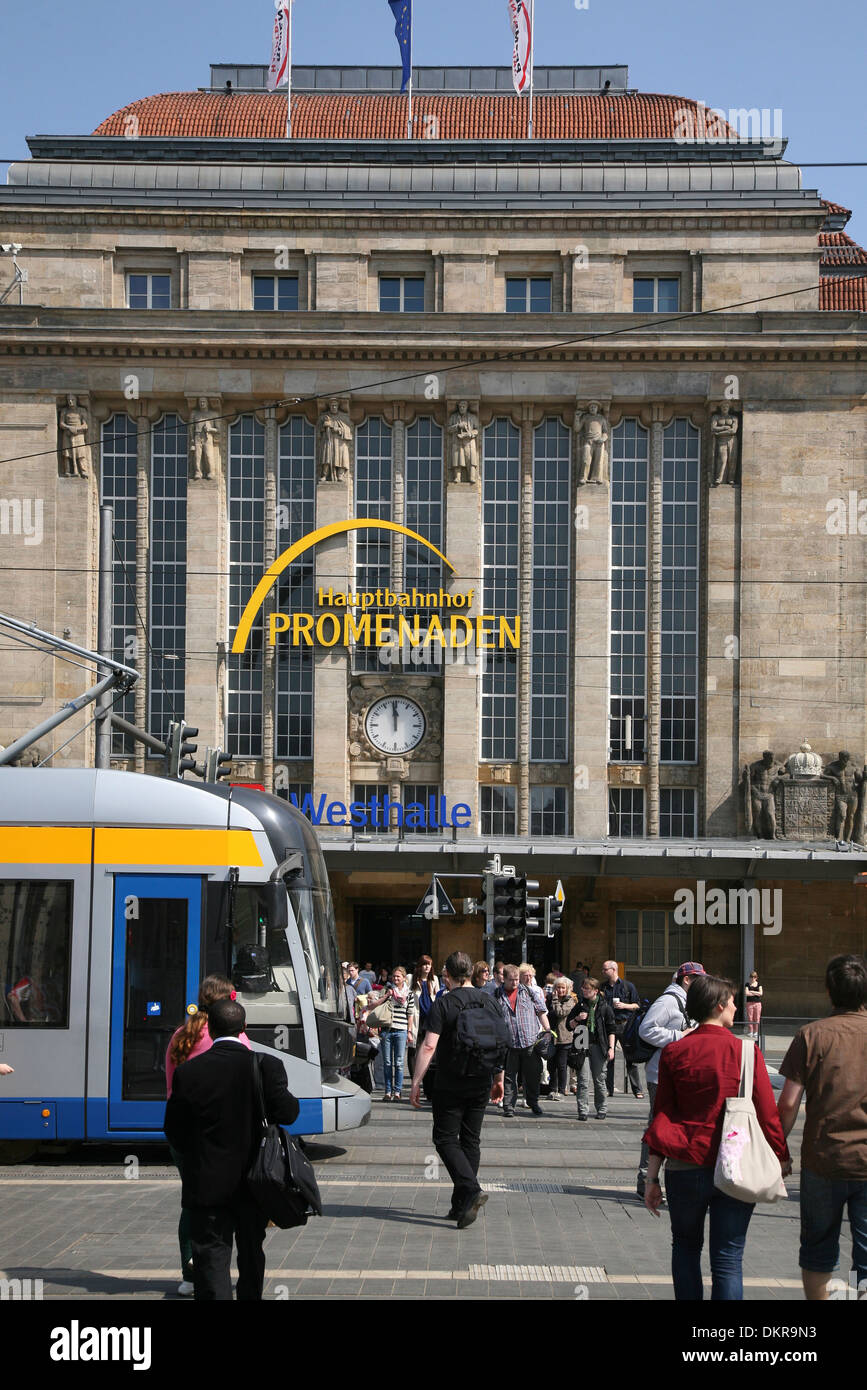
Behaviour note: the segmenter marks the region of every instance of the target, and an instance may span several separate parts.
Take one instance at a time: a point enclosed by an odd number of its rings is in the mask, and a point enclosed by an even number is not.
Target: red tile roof
[[[96,135],[116,136],[278,139],[285,135],[286,94],[258,93],[187,92],[156,95],[133,102],[107,118],[94,130]],[[535,102],[535,135],[543,139],[670,139],[690,132],[690,119],[700,132],[697,102],[671,95],[630,94],[626,95],[538,95]],[[406,133],[407,99],[398,95],[300,94],[293,95],[293,139],[403,139]],[[415,129],[419,139],[513,139],[526,137],[529,100],[512,95],[445,96],[417,94],[414,100]],[[713,116],[703,111],[709,135],[736,134],[729,126],[719,132],[709,127]]]
[[[838,276],[820,278],[819,309],[867,312],[867,276],[856,277]]]
[[[822,199],[822,202],[829,214],[842,215],[848,220],[852,214],[850,209],[831,201]]]
[[[867,252],[843,231],[834,232],[820,232],[818,240],[822,253],[821,261],[822,265],[867,265]]]

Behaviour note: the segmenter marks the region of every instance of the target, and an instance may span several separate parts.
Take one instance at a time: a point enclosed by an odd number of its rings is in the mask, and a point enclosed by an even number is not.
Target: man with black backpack
[[[472,961],[465,952],[453,952],[445,962],[444,977],[448,992],[431,1005],[424,1039],[417,1053],[410,1099],[414,1108],[420,1108],[421,1083],[436,1053],[436,1076],[433,1094],[433,1143],[453,1182],[452,1202],[447,1218],[457,1221],[458,1230],[471,1225],[487,1199],[478,1182],[481,1129],[488,1100],[497,1103],[503,1098],[503,1068],[510,1035],[497,1003],[487,992],[471,986]]]

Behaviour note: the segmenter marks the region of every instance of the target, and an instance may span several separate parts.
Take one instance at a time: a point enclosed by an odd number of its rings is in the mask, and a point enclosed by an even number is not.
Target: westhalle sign
[[[276,612],[269,615],[268,640],[271,647],[281,642],[297,647],[357,646],[379,648],[402,646],[456,650],[475,647],[480,650],[519,649],[521,626],[520,615],[467,615],[475,594],[473,589],[463,592],[412,590],[401,592],[384,588],[373,591],[339,592],[332,587],[317,589],[318,606],[324,613]],[[235,654],[245,651],[252,629],[267,595],[282,573],[303,553],[326,539],[352,531],[376,528],[397,532],[427,547],[454,572],[454,566],[434,545],[419,534],[399,524],[377,519],[356,519],[334,523],[307,534],[287,549],[268,569],[247,604],[235,634],[232,650]]]

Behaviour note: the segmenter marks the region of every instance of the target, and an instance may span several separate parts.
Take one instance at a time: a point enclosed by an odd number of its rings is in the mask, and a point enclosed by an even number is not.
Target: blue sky
[[[576,9],[575,0],[536,0],[537,63],[628,64],[632,88],[694,97],[721,108],[780,108],[788,158],[796,162],[864,159],[864,0],[725,0],[724,5],[692,0],[589,0],[588,9]],[[25,155],[27,134],[88,133],[108,114],[132,99],[160,91],[188,90],[208,84],[209,62],[265,62],[269,58],[273,0],[151,0],[137,8],[112,0],[78,0],[64,6],[39,0],[3,15],[0,72],[0,160]],[[399,63],[391,13],[386,0],[295,0],[295,60],[300,63]],[[415,62],[510,64],[511,41],[506,0],[415,0]],[[804,184],[853,209],[849,232],[863,243],[867,236],[867,169],[805,169]]]

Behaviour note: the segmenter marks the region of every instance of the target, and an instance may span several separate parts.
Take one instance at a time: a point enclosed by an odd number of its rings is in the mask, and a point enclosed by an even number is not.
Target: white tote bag
[[[754,1045],[742,1038],[741,1070],[738,1096],[726,1100],[723,1118],[722,1137],[714,1171],[714,1185],[729,1196],[746,1203],[773,1203],[788,1196],[782,1177],[781,1164],[764,1135],[752,1101],[755,1059]]]

